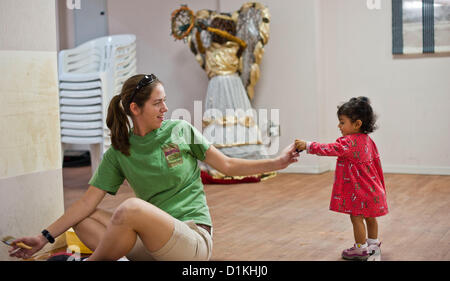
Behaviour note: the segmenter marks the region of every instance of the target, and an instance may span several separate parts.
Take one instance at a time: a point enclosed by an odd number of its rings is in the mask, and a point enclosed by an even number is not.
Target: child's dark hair
[[[375,124],[377,116],[375,115],[371,106],[369,98],[362,96],[356,98],[354,97],[347,102],[338,107],[337,113],[338,117],[343,115],[346,116],[353,122],[357,120],[361,120],[362,124],[360,130],[361,133],[368,134],[372,132],[378,128]]]

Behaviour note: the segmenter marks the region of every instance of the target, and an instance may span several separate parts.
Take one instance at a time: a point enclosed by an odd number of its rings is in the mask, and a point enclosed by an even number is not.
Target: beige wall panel
[[[57,169],[61,167],[58,88],[56,68],[57,64],[57,56],[55,52],[0,51],[0,64],[4,70],[0,76],[0,96],[2,101],[0,105],[0,128],[2,128],[2,136],[0,140],[0,178],[10,177],[40,171]]]
[[[63,199],[59,109],[57,67],[57,48],[55,0],[0,0],[0,128],[1,132],[0,143],[0,237],[11,235],[17,237],[35,235],[54,221],[64,212]],[[7,246],[0,245],[0,260],[9,260]],[[50,246],[62,246],[60,242]],[[50,245],[42,250],[49,250]]]
[[[54,51],[57,49],[56,30],[56,12],[55,1],[45,0],[0,0],[0,50],[25,50]]]
[[[33,173],[20,176],[0,179],[0,238],[9,235],[17,237],[36,235],[63,214],[64,210],[63,202],[62,173],[62,169],[56,169],[43,172]],[[0,260],[9,260],[7,246],[0,246]],[[43,249],[44,252],[50,245]]]

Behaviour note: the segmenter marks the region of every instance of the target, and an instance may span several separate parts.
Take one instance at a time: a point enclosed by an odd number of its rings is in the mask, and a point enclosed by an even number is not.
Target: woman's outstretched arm
[[[206,153],[206,159],[203,161],[225,175],[234,176],[245,176],[284,169],[292,163],[297,162],[298,160],[299,153],[295,151],[295,145],[291,144],[282,151],[279,157],[271,159],[251,160],[236,158],[230,158],[222,153],[212,145],[209,148]]]

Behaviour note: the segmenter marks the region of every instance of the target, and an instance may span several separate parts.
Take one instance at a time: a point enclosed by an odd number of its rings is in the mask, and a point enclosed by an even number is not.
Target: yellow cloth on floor
[[[85,254],[89,254],[93,253],[88,247],[84,245],[80,239],[78,237],[72,228],[71,228],[65,232],[67,247],[70,251],[77,253]]]

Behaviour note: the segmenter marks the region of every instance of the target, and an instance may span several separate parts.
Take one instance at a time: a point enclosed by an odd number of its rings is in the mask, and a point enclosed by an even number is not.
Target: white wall
[[[379,130],[372,134],[382,155],[384,169],[388,172],[402,172],[450,174],[450,134],[447,128],[450,122],[450,84],[447,77],[450,70],[450,56],[437,56],[403,59],[393,58],[391,52],[391,1],[381,0],[381,10],[368,10],[365,0],[265,0],[260,2],[268,6],[271,14],[271,25],[270,38],[261,64],[261,78],[255,88],[256,92],[253,104],[255,108],[280,109],[281,136],[280,147],[284,147],[297,138],[327,142],[333,141],[340,135],[337,129],[336,106],[354,96],[365,95],[371,98],[374,109],[379,115]],[[109,0],[108,5],[110,34],[135,33],[138,39],[138,72],[155,72],[165,83],[170,109],[187,108],[193,114],[193,100],[203,100],[206,93],[207,77],[195,60],[187,45],[179,41],[175,42],[170,35],[170,13],[181,4],[187,4],[193,10],[219,8],[223,11],[236,11],[245,1],[234,0],[222,1],[195,0],[185,1],[155,1],[135,0],[131,1]],[[300,162],[289,167],[286,171],[295,172],[320,172],[334,166],[334,159],[302,154]]]
[[[450,174],[450,133],[448,129],[450,124],[450,85],[449,81],[450,65],[450,55],[442,56],[435,55],[410,58],[392,58],[391,1],[381,0],[381,10],[369,10],[366,5],[366,1],[354,0],[340,0],[338,1],[322,1],[320,18],[324,27],[322,36],[324,45],[322,82],[325,86],[326,97],[324,101],[326,115],[327,139],[332,140],[337,134],[336,105],[354,96],[365,95],[371,98],[373,107],[379,116],[378,124],[380,128],[371,135],[381,152],[383,167],[386,172],[413,173]]]
[[[130,1],[114,0],[108,0],[108,16],[110,34],[132,33],[137,35],[137,68],[139,73],[154,73],[163,81],[168,98],[169,116],[175,108],[185,108],[192,112],[193,118],[194,100],[203,100],[206,93],[207,77],[196,61],[187,44],[180,41],[175,41],[171,34],[170,16],[173,10],[179,8],[181,4],[186,4],[195,11],[202,9],[210,9],[215,10],[218,2],[210,0],[169,1],[161,0],[134,0]]]

